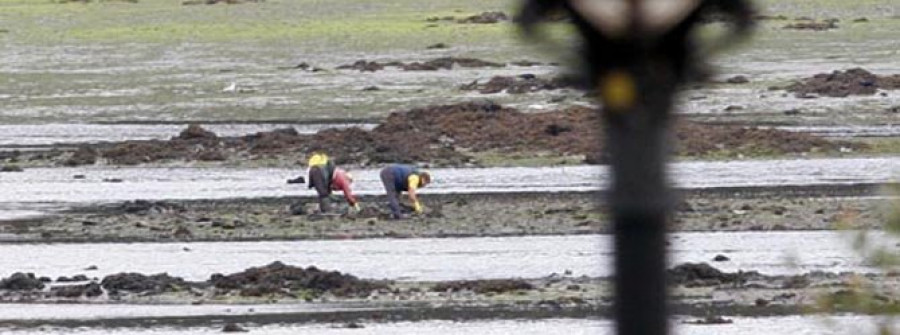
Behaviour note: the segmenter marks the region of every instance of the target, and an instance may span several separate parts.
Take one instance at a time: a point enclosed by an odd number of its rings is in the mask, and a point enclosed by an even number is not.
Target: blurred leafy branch
[[[883,193],[892,199],[883,210],[888,214],[879,235],[885,235],[882,239],[867,230],[856,231],[852,244],[854,250],[865,258],[867,264],[880,269],[883,273],[873,275],[859,274],[853,277],[845,288],[823,294],[817,300],[815,306],[808,312],[815,313],[850,313],[886,316],[878,321],[878,334],[897,334],[890,320],[900,314],[900,287],[895,286],[896,281],[884,280],[885,277],[900,277],[900,252],[896,251],[900,243],[886,243],[886,241],[895,241],[900,238],[900,184],[886,187]],[[847,215],[838,225],[838,229],[850,229],[854,215]]]

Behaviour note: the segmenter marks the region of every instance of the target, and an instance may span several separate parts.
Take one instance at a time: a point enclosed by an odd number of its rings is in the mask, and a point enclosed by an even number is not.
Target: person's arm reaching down
[[[417,197],[416,191],[419,185],[420,181],[419,176],[415,175],[410,175],[408,178],[408,193],[409,199],[413,205],[414,210],[417,214],[421,214],[423,211],[423,207],[419,201]]]

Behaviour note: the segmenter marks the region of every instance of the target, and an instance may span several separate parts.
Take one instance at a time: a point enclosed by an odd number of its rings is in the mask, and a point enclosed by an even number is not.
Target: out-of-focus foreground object
[[[639,335],[659,335],[667,333],[667,307],[665,228],[670,216],[671,196],[665,170],[670,144],[669,135],[673,98],[678,86],[706,75],[705,60],[711,53],[747,36],[751,30],[753,9],[747,0],[526,0],[517,19],[524,33],[538,43],[555,43],[541,34],[538,23],[550,17],[568,16],[580,35],[579,64],[574,69],[585,89],[596,93],[602,103],[607,153],[613,176],[609,201],[616,241],[615,272],[615,306],[614,311],[618,334]],[[725,21],[729,30],[701,46],[694,31],[702,21],[712,17]]]

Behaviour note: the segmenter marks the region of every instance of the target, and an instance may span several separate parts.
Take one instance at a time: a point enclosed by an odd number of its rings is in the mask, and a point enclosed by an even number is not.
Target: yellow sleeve
[[[309,158],[308,162],[308,166],[310,167],[317,166],[326,165],[328,161],[328,156],[324,154],[314,154]]]
[[[419,176],[414,174],[408,177],[408,189],[414,190],[418,188],[420,180]]]

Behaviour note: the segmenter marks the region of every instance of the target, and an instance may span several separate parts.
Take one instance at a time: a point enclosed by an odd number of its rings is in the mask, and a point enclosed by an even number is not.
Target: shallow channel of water
[[[364,278],[382,278],[398,280],[447,280],[520,277],[533,278],[569,272],[573,276],[609,276],[612,272],[612,243],[610,235],[579,235],[575,236],[537,236],[515,237],[383,239],[311,241],[140,243],[65,244],[0,244],[0,277],[19,271],[53,278],[78,274],[101,278],[106,275],[121,272],[139,272],[147,274],[164,272],[190,280],[204,280],[214,273],[231,273],[277,261],[299,266],[315,265],[320,268],[345,272]],[[725,271],[756,270],[766,274],[795,274],[818,270],[836,272],[845,271],[876,272],[859,253],[850,248],[854,233],[833,231],[807,231],[803,232],[718,232],[676,233],[670,235],[672,263],[693,262],[710,262],[718,254],[726,255],[732,260],[713,264]],[[872,233],[876,241],[883,241],[882,245],[893,245],[882,234]],[[98,270],[83,270],[92,265]]]

